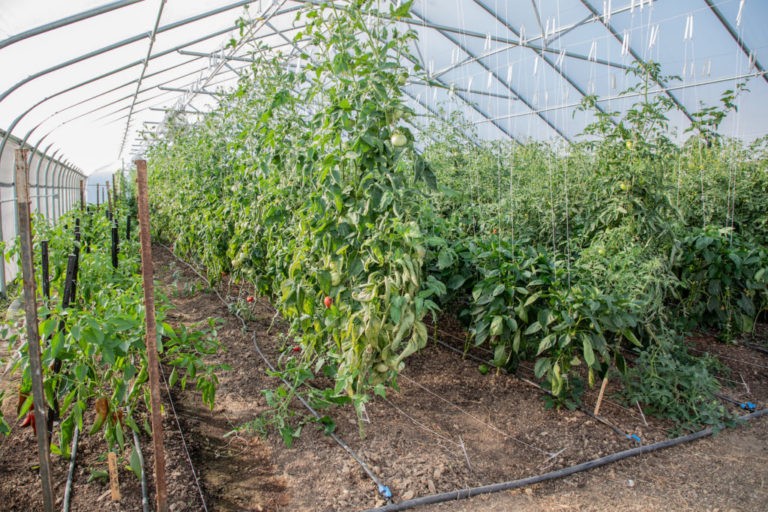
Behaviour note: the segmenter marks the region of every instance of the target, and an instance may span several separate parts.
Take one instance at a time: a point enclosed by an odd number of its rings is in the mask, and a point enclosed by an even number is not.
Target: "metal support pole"
[[[38,163],[36,171],[36,177],[35,181],[36,191],[36,211],[39,215],[41,212],[40,202],[41,198],[40,173],[43,161],[50,157],[45,157],[53,144],[52,143],[47,146],[43,152],[43,157],[41,157]]]
[[[45,184],[44,183],[45,205],[45,216],[48,221],[52,220],[51,219],[51,192],[50,194],[51,187],[49,187],[49,171],[53,163],[54,167],[54,172],[55,174],[55,169],[58,165],[58,161],[55,160],[56,155],[58,154],[60,150],[56,150],[52,155],[46,167],[45,172],[44,178]]]

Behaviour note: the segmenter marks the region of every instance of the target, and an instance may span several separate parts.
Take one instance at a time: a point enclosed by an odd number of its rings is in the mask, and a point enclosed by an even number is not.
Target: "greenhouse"
[[[768,422],[768,75],[768,3],[755,0],[69,0],[5,1],[0,12],[0,297],[4,312],[0,356],[0,510],[312,511],[760,510],[768,509]]]

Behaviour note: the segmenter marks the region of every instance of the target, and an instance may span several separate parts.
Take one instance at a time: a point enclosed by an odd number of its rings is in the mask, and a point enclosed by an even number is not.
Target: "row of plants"
[[[456,312],[466,323],[470,343],[490,349],[495,366],[514,369],[520,360],[533,360],[536,374],[560,401],[577,402],[584,376],[590,384],[613,368],[636,382],[629,369],[638,361],[667,361],[664,357],[646,357],[650,350],[685,362],[679,371],[700,372],[696,359],[686,357],[681,335],[695,328],[717,328],[728,339],[750,330],[768,305],[765,215],[762,209],[767,193],[765,140],[747,146],[717,135],[721,121],[736,108],[743,85],[724,93],[720,104],[696,111],[685,144],[677,144],[667,119],[675,106],[667,96],[651,93],[651,85],[672,83],[653,62],[631,68],[637,84],[624,93],[638,100],[626,113],[602,112],[592,96],[582,104],[593,120],[581,140],[567,147],[545,143],[477,142],[466,122],[454,115],[410,131],[420,122],[404,98],[403,86],[413,75],[428,80],[410,53],[416,34],[399,30],[394,21],[408,13],[410,2],[379,13],[374,2],[359,0],[344,8],[326,4],[308,7],[297,15],[303,26],[295,40],[304,42],[296,63],[263,47],[253,47],[253,68],[215,110],[194,125],[171,116],[164,136],[154,140],[149,156],[154,224],[180,255],[206,268],[210,278],[245,281],[270,298],[291,325],[290,334],[302,349],[288,357],[281,374],[298,385],[319,374],[333,378],[332,394],[338,402],[352,401],[359,412],[372,393],[384,393],[411,354],[426,345],[428,320],[441,310]],[[430,133],[416,148],[414,133]],[[715,381],[707,366],[698,377]],[[713,403],[707,418],[722,416]],[[287,401],[295,390],[283,390]],[[692,388],[683,393],[694,401]]]
[[[444,189],[437,192],[425,217],[439,238],[427,264],[445,283],[458,285],[441,305],[458,304],[474,344],[494,349],[493,364],[514,369],[521,358],[535,361],[534,371],[563,402],[577,403],[585,375],[590,384],[613,368],[621,374],[634,399],[647,404],[650,410],[689,426],[699,422],[716,423],[726,412],[709,391],[717,388],[713,365],[688,355],[682,337],[694,329],[715,329],[726,342],[751,331],[768,308],[768,254],[766,250],[766,219],[761,206],[768,193],[765,139],[747,145],[717,135],[719,124],[736,106],[736,95],[744,86],[723,93],[720,105],[695,112],[690,136],[682,146],[674,144],[667,117],[674,106],[669,98],[647,93],[651,83],[670,83],[655,63],[646,63],[631,69],[639,84],[623,94],[643,93],[627,113],[601,112],[595,108],[595,98],[586,98],[582,106],[594,115],[581,140],[566,149],[536,142],[526,145],[473,142],[447,127],[430,131],[445,139],[427,147],[425,154]],[[681,378],[647,379],[663,367]],[[466,166],[472,167],[469,177],[461,175]]]
[[[111,212],[89,206],[87,210],[73,210],[66,214],[53,226],[40,216],[34,219],[33,230],[41,354],[46,407],[53,419],[49,425],[52,453],[68,458],[75,427],[84,434],[103,436],[108,449],[123,455],[129,468],[139,474],[139,455],[133,450],[126,451],[126,433],[144,431],[151,434],[147,413],[149,406],[148,365],[145,344],[144,301],[138,240],[128,232],[129,205],[120,199]],[[213,408],[220,367],[204,364],[203,358],[219,349],[214,323],[195,329],[173,328],[163,320],[170,303],[162,295],[157,299],[158,344],[164,363],[171,367],[170,384],[192,385],[201,393],[204,403]],[[22,321],[12,321],[3,326],[3,337],[17,356],[10,369],[20,377],[17,412],[23,426],[46,428],[35,424],[32,408],[41,405],[33,404],[26,330]],[[49,297],[43,292],[42,257],[41,244],[47,241],[50,288]],[[119,243],[119,257],[115,267],[111,254],[112,232],[114,226],[125,236]],[[67,292],[67,261],[78,261],[73,292]],[[9,251],[9,258],[17,257],[15,244],[15,250]]]
[[[167,136],[157,141],[149,154],[150,186],[158,235],[172,242],[177,253],[205,267],[214,281],[224,273],[253,283],[260,292],[271,297],[302,345],[302,364],[293,368],[332,369],[336,396],[347,398],[360,412],[372,388],[381,391],[403,366],[405,358],[427,344],[425,317],[438,309],[431,297],[442,292],[442,284],[424,275],[425,236],[412,214],[431,175],[424,161],[414,151],[406,120],[414,114],[404,101],[401,87],[408,73],[402,62],[415,36],[378,17],[370,24],[374,1],[358,1],[344,9],[329,4],[311,8],[297,14],[304,27],[297,38],[310,40],[312,56],[303,54],[301,67],[286,67],[263,48],[253,48],[253,73],[229,96],[228,101],[198,125],[169,122]],[[406,15],[409,3],[386,13],[393,19]]]

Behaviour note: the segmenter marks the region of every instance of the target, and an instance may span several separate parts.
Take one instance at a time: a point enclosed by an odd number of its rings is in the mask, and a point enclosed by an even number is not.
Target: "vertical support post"
[[[82,211],[85,211],[86,207],[85,194],[85,181],[82,179],[79,180],[80,194],[80,207]]]
[[[80,218],[76,218],[75,221],[74,235],[75,243],[73,249],[73,254],[75,259],[74,274],[74,278],[72,282],[72,286],[71,301],[74,302],[76,298],[76,294],[79,272],[79,264],[81,235],[80,222]]]
[[[113,210],[113,206],[112,199],[110,192],[110,183],[108,180],[105,185],[106,189],[107,202],[108,206],[107,209],[108,213],[108,217]]]
[[[49,249],[49,241],[44,239],[41,243],[42,288],[43,294],[46,299],[50,299],[50,294]]]
[[[15,184],[17,201],[23,283],[23,290],[25,303],[29,358],[31,374],[35,422],[41,427],[37,429],[37,437],[44,508],[48,512],[54,511],[54,496],[51,481],[51,471],[47,425],[38,324],[36,297],[36,288],[33,263],[29,191],[28,182],[27,149],[16,149],[15,154]]]
[[[111,251],[112,265],[116,270],[118,267],[119,240],[117,220],[112,224],[111,233],[111,242],[112,240]]]
[[[96,203],[97,209],[99,208],[100,204],[100,184],[98,183],[96,183]]]
[[[138,209],[141,250],[142,271],[146,320],[146,347],[149,369],[149,375],[152,429],[154,453],[154,466],[157,504],[156,511],[161,512],[168,512],[167,494],[164,461],[162,420],[160,414],[161,403],[160,395],[159,368],[154,299],[153,268],[150,233],[148,197],[146,160],[137,160]]]
[[[3,243],[5,239],[4,233],[2,227],[2,202],[0,202],[0,297],[5,297],[7,292],[6,287],[5,259],[5,255]],[[0,191],[0,199],[2,198],[2,194]]]

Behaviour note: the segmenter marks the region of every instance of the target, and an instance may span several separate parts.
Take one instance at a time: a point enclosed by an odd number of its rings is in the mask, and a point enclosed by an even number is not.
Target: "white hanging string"
[[[745,0],[740,0],[739,7],[736,19],[736,26],[740,28],[742,20],[744,5],[745,5]]]

